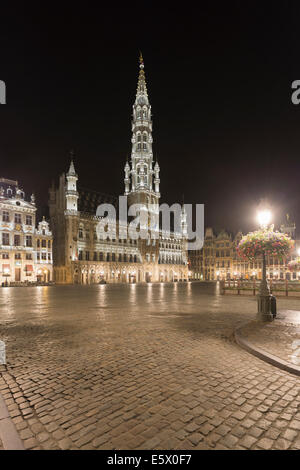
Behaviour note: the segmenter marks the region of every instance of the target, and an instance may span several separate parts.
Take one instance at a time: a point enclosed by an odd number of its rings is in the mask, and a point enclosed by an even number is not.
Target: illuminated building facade
[[[186,238],[187,232],[185,209],[180,209],[180,229],[176,231],[162,231],[157,224],[157,236],[134,240],[128,237],[128,222],[117,222],[114,232],[105,241],[98,233],[99,218],[96,214],[97,207],[102,203],[111,203],[117,208],[117,198],[81,188],[78,184],[78,176],[72,159],[68,172],[60,177],[58,187],[52,186],[49,192],[49,206],[51,226],[54,237],[54,263],[55,283],[75,283],[86,284],[104,282],[161,282],[186,281],[188,277],[187,244]],[[141,57],[137,90],[133,109],[131,145],[132,149],[130,161],[125,163],[124,174],[124,183],[128,206],[138,203],[146,207],[149,218],[158,216],[159,212],[160,189],[159,164],[154,162],[152,148],[152,117],[146,84],[143,59]]]
[[[31,196],[30,201],[26,201],[24,191],[18,187],[18,182],[0,177],[0,284],[5,285],[14,283],[19,284],[23,283],[42,282],[48,282],[52,281],[52,234],[49,228],[49,224],[43,219],[36,229],[36,208],[34,195]]]
[[[246,280],[255,279],[261,279],[262,262],[256,260],[252,262],[240,258],[237,254],[237,246],[243,235],[240,231],[235,236],[222,229],[216,236],[212,228],[206,228],[205,237],[203,248],[189,253],[189,275],[190,279],[209,281],[242,279]],[[300,247],[300,242],[296,240],[295,247],[295,251],[290,258],[283,260],[273,257],[267,257],[267,277],[270,279],[293,280],[300,279],[300,273],[290,273],[287,268],[287,263],[296,256],[297,247]],[[281,225],[280,230],[288,235],[295,240],[295,233],[296,229],[295,224],[291,222],[288,215],[286,221]]]

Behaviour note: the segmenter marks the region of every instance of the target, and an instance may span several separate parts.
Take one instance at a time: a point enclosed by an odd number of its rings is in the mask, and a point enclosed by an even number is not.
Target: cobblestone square
[[[255,297],[221,296],[215,286],[203,283],[175,283],[171,284],[66,286],[47,287],[5,288],[0,290],[0,339],[6,343],[7,366],[0,366],[0,391],[23,444],[26,449],[300,449],[299,378],[262,361],[242,349],[235,343],[233,333],[238,325],[255,317],[256,304]],[[297,299],[279,299],[278,308],[296,309]]]

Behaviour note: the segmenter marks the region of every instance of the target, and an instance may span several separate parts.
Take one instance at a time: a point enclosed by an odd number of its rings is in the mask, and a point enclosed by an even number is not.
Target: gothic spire
[[[144,67],[144,63],[142,55],[140,51],[139,66],[140,70],[139,73],[137,89],[136,98],[136,104],[142,100],[147,104],[149,103],[148,100],[148,96],[147,91],[145,74]]]
[[[132,145],[130,165],[126,164],[124,169],[125,175],[124,181],[125,187],[125,194],[135,194],[143,192],[150,192],[159,198],[159,168],[158,163],[154,169],[152,146],[152,130],[151,107],[148,97],[144,67],[144,60],[140,52],[139,63],[139,71],[137,89],[135,101],[133,105],[132,132],[132,136],[131,141]]]
[[[77,175],[76,174],[74,164],[74,151],[72,150],[71,149],[70,154],[71,160],[69,169],[68,174],[68,175],[73,176]]]

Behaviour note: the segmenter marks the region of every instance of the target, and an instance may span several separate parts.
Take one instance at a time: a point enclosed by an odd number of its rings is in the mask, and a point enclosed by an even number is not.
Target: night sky
[[[279,224],[286,213],[295,218],[300,234],[300,107],[291,103],[291,83],[300,77],[300,2],[262,2],[248,1],[199,3],[194,9],[188,1],[179,3],[131,2],[111,2],[112,8],[106,7],[104,2],[71,4],[62,2],[48,9],[41,3],[16,2],[10,7],[1,6],[0,51],[0,79],[7,83],[7,105],[0,106],[0,136],[1,176],[18,180],[28,194],[35,191],[38,205],[46,211],[49,185],[69,166],[69,151],[74,148],[76,169],[82,186],[110,194],[123,194],[123,168],[131,147],[131,114],[137,83],[139,50],[143,52],[148,91],[153,113],[154,156],[158,157],[161,169],[161,193],[163,202],[181,202],[183,192],[186,203],[205,203],[205,221],[207,226],[245,231],[256,227],[255,210],[261,198],[268,198],[273,207],[275,224]]]

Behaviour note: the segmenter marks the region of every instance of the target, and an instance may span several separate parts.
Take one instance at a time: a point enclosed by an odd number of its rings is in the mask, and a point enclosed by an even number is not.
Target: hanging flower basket
[[[300,271],[300,258],[296,258],[296,259],[290,261],[287,266],[289,270],[289,271],[294,272]]]
[[[263,253],[267,256],[273,256],[278,258],[281,260],[289,256],[294,245],[294,242],[286,235],[271,228],[270,230],[264,229],[249,233],[242,238],[237,247],[238,254],[241,258],[251,260],[262,257]]]

